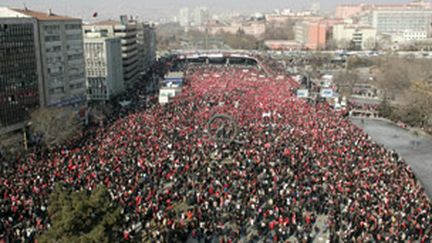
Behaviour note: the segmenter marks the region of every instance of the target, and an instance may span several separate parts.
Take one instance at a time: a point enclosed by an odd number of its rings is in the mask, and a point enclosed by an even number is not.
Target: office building
[[[100,33],[85,33],[84,44],[87,82],[88,99],[94,101],[106,101],[125,91],[123,76],[122,55],[120,38],[116,37],[105,37]]]
[[[2,92],[0,99],[2,103],[2,126],[23,122],[27,119],[30,111],[37,106],[45,107],[54,106],[72,106],[78,108],[82,107],[86,101],[86,87],[81,20],[79,19],[56,15],[50,10],[45,13],[24,9],[0,8],[0,16],[2,29],[1,39],[2,52],[0,63],[1,67],[0,80]]]
[[[37,64],[37,26],[35,20],[27,16],[19,14],[5,8],[0,8],[0,134],[21,128],[29,117],[29,113],[39,105],[39,78]]]
[[[39,93],[41,106],[73,106],[77,107],[85,104],[86,100],[85,72],[83,50],[83,39],[82,34],[81,19],[72,18],[63,16],[55,15],[50,9],[46,13],[33,11],[28,9],[10,9],[8,10],[17,16],[26,16],[35,20],[37,27],[37,44],[36,49],[38,53],[38,60],[37,62],[40,74],[40,84]]]
[[[430,34],[432,19],[432,9],[415,9],[387,10],[375,10],[370,13],[369,23],[372,27],[376,28],[378,34],[385,34],[401,32],[415,32],[413,33],[424,32]]]

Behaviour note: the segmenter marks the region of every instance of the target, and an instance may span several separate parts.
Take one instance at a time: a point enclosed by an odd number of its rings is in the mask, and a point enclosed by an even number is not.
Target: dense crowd
[[[62,147],[41,155],[31,154],[2,169],[0,180],[0,239],[11,240],[32,239],[51,225],[47,216],[48,196],[55,183],[78,190],[93,190],[100,184],[107,186],[112,199],[123,207],[126,222],[119,240],[130,241],[146,239],[175,242],[193,238],[230,242],[242,239],[252,241],[258,239],[281,241],[294,238],[303,242],[309,242],[326,230],[332,243],[338,240],[359,242],[380,241],[414,241],[429,242],[432,231],[432,210],[430,201],[409,167],[394,152],[388,151],[373,142],[366,134],[343,117],[333,112],[326,103],[312,105],[296,98],[292,93],[297,84],[288,78],[272,78],[256,68],[218,67],[193,67],[185,72],[187,81],[182,93],[169,104],[162,107],[150,100],[137,97],[131,107],[122,109],[122,116],[108,125],[100,125],[92,136],[75,147]],[[211,139],[206,131],[206,123],[214,114],[227,114],[237,122],[239,132],[234,143],[217,143]],[[326,218],[325,226],[319,227],[315,224],[318,218]]]
[[[349,101],[347,106],[348,110],[352,111],[352,113],[361,113],[368,112],[369,115],[367,116],[371,117],[375,116],[379,117],[381,115],[380,112],[380,104],[370,104],[353,101]]]

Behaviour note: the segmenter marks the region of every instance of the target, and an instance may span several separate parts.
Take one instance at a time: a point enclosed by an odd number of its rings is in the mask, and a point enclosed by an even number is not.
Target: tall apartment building
[[[84,40],[84,47],[85,53],[86,71],[88,92],[88,99],[91,100],[107,101],[121,93],[125,90],[123,77],[123,73],[121,49],[121,45],[120,38],[116,37],[105,37],[100,33],[86,33]]]
[[[145,23],[137,23],[138,28],[137,29],[137,42],[139,47],[140,59],[140,63],[143,72],[147,72],[156,60],[156,33],[154,28],[152,25]]]
[[[86,95],[83,48],[83,41],[81,25],[81,19],[66,17],[53,14],[50,10],[46,13],[38,12],[27,9],[8,9],[17,16],[24,16],[36,20],[37,30],[37,44],[36,49],[38,53],[38,66],[40,74],[40,94],[41,98],[40,103],[41,106],[79,106],[85,103],[86,99]]]
[[[37,64],[38,54],[36,50],[37,44],[37,26],[35,20],[24,15],[18,14],[6,8],[0,8],[0,134],[13,130],[18,129],[24,125],[24,121],[29,118],[29,112],[39,105],[39,78]]]
[[[139,80],[140,74],[142,72],[142,68],[140,65],[140,60],[139,47],[137,39],[137,24],[134,20],[130,20],[125,16],[121,16],[119,21],[110,20],[98,22],[90,25],[85,25],[83,28],[85,33],[95,32],[99,32],[108,37],[119,37],[121,40],[122,57],[123,69],[123,77],[126,87],[130,86],[135,82]]]
[[[189,26],[190,21],[189,8],[181,8],[179,11],[179,16],[178,21],[179,19],[179,23],[182,27],[186,27]]]
[[[208,8],[204,7],[196,7],[193,12],[193,20],[192,22],[194,26],[201,26],[207,23],[210,18],[209,12]]]

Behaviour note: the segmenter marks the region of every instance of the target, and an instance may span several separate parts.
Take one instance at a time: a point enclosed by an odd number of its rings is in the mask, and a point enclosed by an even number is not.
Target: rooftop
[[[121,23],[120,21],[114,20],[108,19],[110,20],[105,20],[89,24],[90,25],[120,25]]]
[[[18,12],[18,13],[26,15],[37,19],[38,20],[49,20],[56,21],[69,20],[79,20],[81,19],[64,16],[57,15],[51,12],[51,8],[47,13],[39,12],[27,9],[16,9],[12,8],[11,10]]]

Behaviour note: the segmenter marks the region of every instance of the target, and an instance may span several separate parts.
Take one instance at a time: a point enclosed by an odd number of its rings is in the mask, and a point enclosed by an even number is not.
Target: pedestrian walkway
[[[416,135],[387,121],[371,119],[364,119],[364,124],[362,124],[360,118],[353,118],[352,121],[358,126],[363,129],[378,143],[383,145],[388,148],[393,149],[405,159],[407,164],[410,165],[415,174],[424,187],[429,198],[432,198],[432,142],[429,136]]]

